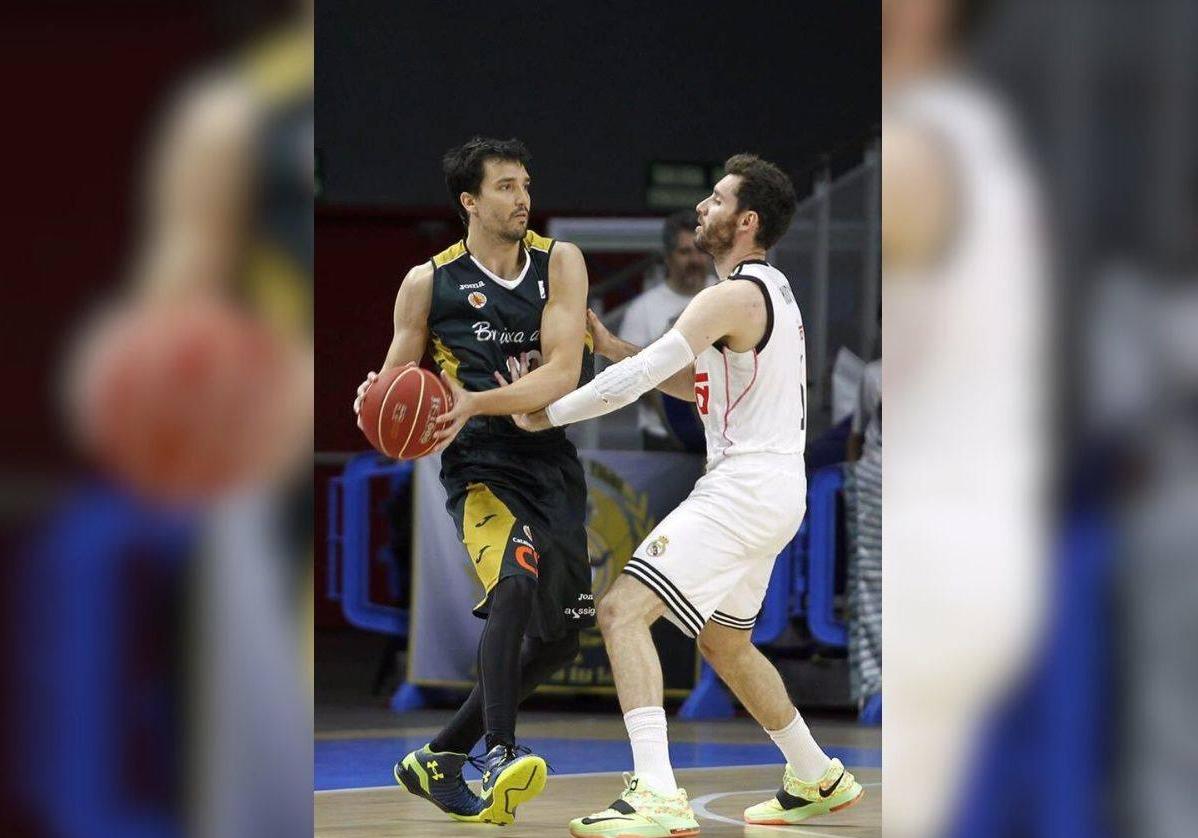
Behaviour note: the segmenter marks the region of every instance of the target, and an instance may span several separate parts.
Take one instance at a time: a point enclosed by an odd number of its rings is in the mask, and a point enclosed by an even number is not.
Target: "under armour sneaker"
[[[744,818],[749,824],[772,825],[785,825],[798,823],[814,817],[839,811],[852,805],[863,798],[864,790],[851,773],[846,770],[839,759],[833,759],[824,774],[814,782],[805,782],[795,775],[788,763],[785,768],[783,784],[775,797],[744,810]]]
[[[455,820],[476,822],[481,820],[480,815],[486,808],[486,802],[469,788],[462,776],[463,765],[468,761],[475,762],[465,754],[450,752],[433,752],[428,745],[408,754],[394,766],[393,771],[396,781],[412,793],[428,800]]]
[[[548,768],[544,758],[534,754],[527,748],[500,744],[491,749],[484,757],[482,783],[480,792],[486,806],[479,816],[482,821],[498,824],[511,824],[514,820],[517,806],[534,798],[544,789]]]
[[[700,829],[683,788],[672,795],[662,793],[650,787],[634,775],[624,772],[625,790],[606,810],[570,821],[570,833],[575,838],[591,838],[598,835],[607,838],[680,838],[697,835]]]

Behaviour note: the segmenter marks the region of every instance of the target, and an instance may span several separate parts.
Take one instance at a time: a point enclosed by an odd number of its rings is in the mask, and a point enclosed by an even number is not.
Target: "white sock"
[[[782,729],[775,731],[765,730],[782,752],[797,777],[807,782],[815,782],[821,778],[830,764],[830,759],[816,743],[802,717],[796,709],[794,719]]]
[[[663,707],[641,707],[623,714],[632,749],[634,762],[634,771],[638,778],[656,790],[668,795],[674,795],[678,789],[669,759],[666,718]]]

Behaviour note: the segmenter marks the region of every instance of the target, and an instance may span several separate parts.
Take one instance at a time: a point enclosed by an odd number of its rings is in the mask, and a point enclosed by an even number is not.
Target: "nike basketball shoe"
[[[606,810],[570,821],[570,833],[575,838],[592,838],[597,835],[606,838],[677,838],[698,835],[699,827],[687,798],[685,790],[680,788],[675,794],[669,795],[656,791],[631,774],[624,772],[625,790]]]
[[[839,759],[833,759],[825,772],[816,782],[805,782],[796,777],[788,763],[785,768],[783,784],[775,797],[746,809],[743,815],[747,823],[762,825],[784,825],[795,824],[817,816],[839,811],[852,805],[863,798],[864,790],[851,773],[847,772]]]

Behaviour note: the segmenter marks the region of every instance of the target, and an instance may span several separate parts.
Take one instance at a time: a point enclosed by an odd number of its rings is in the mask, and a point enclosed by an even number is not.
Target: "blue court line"
[[[426,737],[381,738],[315,741],[315,787],[317,791],[385,786],[394,784],[392,765],[408,752],[426,744]],[[632,767],[631,749],[626,740],[609,740],[548,738],[528,738],[519,742],[547,759],[554,774],[630,771]],[[781,755],[774,744],[703,743],[671,743],[669,750],[674,768],[775,764],[782,765]],[[881,768],[881,750],[872,748],[824,747],[829,756],[840,758],[850,768]],[[479,773],[468,765],[464,772],[467,779],[476,779]]]

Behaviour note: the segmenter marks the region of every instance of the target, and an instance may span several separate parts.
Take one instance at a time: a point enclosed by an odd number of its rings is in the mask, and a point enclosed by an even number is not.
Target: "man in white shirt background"
[[[671,328],[682,311],[697,293],[715,282],[710,257],[696,247],[694,239],[697,219],[694,210],[683,210],[668,216],[663,227],[663,242],[666,273],[664,282],[646,289],[630,303],[618,332],[620,338],[638,346],[646,346],[654,342]],[[638,424],[644,450],[680,451],[683,447],[667,424],[660,391],[652,390],[640,398],[637,408]]]

